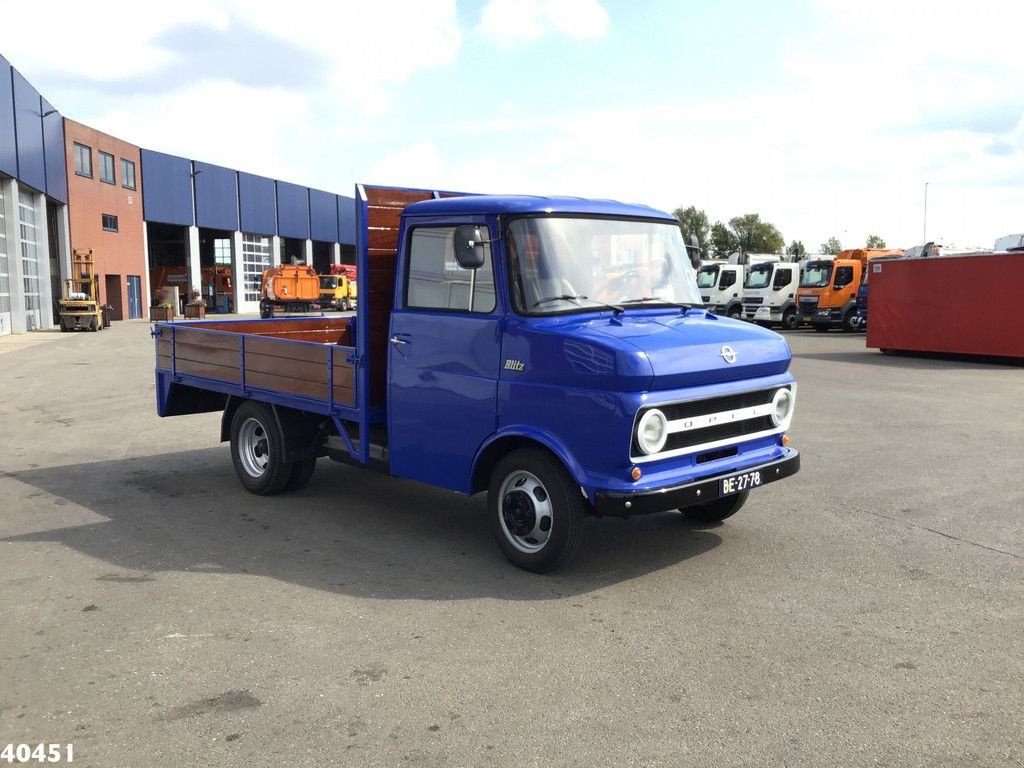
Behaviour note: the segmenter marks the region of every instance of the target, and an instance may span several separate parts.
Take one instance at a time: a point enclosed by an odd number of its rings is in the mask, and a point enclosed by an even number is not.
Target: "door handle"
[[[411,343],[406,339],[400,338],[396,335],[389,339],[390,343],[397,345],[405,345]]]

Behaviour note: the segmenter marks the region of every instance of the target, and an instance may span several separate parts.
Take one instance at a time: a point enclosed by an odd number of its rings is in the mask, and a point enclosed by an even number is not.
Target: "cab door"
[[[463,269],[457,264],[453,246],[454,226],[421,226],[410,229],[402,265],[403,275],[392,316],[389,343],[389,376],[388,417],[390,470],[393,474],[460,491],[468,491],[472,462],[481,443],[496,430],[498,384],[501,343],[501,317],[495,287],[493,259],[489,245],[484,246],[484,265],[476,270]],[[484,225],[481,221],[470,220],[459,224]]]

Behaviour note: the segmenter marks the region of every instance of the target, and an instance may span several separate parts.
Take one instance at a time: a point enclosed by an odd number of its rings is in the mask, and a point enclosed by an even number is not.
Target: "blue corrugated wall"
[[[46,99],[40,99],[41,113],[46,116],[42,120],[46,186],[46,193],[51,197],[66,204],[68,200],[68,189],[65,147],[64,125],[63,118]],[[52,110],[52,114],[46,115]]]
[[[238,178],[241,231],[261,235],[275,235],[277,231],[276,198],[275,180],[243,172],[238,172]]]
[[[237,180],[238,173],[231,169],[200,162],[194,160],[193,165],[195,192],[196,226],[227,230],[239,230],[239,214]]]
[[[277,181],[277,192],[278,232],[283,237],[306,239],[310,239],[309,212],[309,188],[285,182]]]
[[[310,221],[310,239],[332,243],[339,242],[338,235],[338,216],[337,195],[310,188],[309,193]]]
[[[0,172],[17,178],[17,161],[16,138],[12,81],[12,68],[5,58],[0,55]]]
[[[20,73],[13,70],[13,84],[18,167],[17,179],[40,191],[45,191],[46,179],[43,145],[43,136],[40,109],[40,95]]]
[[[191,164],[187,159],[143,149],[141,151],[144,217],[148,221],[189,226],[194,224],[192,192]]]

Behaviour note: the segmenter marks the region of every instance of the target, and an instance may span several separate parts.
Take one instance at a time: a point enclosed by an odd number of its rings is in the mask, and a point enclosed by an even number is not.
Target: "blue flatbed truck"
[[[221,441],[228,441],[237,476],[246,490],[266,496],[304,486],[321,456],[468,494],[487,492],[487,511],[501,551],[518,567],[547,573],[567,561],[579,545],[585,517],[677,510],[697,521],[720,521],[740,510],[752,490],[798,472],[800,458],[786,437],[797,395],[788,342],[772,331],[710,313],[702,307],[693,265],[675,218],[648,207],[574,198],[472,195],[357,185],[355,194],[359,305],[355,318],[341,317],[161,323],[155,326],[157,410],[160,416],[221,411]]]

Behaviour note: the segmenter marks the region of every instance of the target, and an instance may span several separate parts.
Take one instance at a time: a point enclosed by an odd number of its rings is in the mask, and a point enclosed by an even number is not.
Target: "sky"
[[[63,115],[144,147],[351,196],[358,182],[493,193],[560,194],[617,199],[667,210],[694,205],[715,221],[755,212],[813,253],[833,235],[846,247],[861,247],[870,233],[881,236],[890,247],[909,247],[926,239],[961,247],[991,247],[997,236],[1024,231],[1024,58],[1017,49],[1024,24],[1024,2],[995,0],[778,0],[772,3],[691,0],[309,0],[199,0],[30,3],[0,0],[0,51]]]

